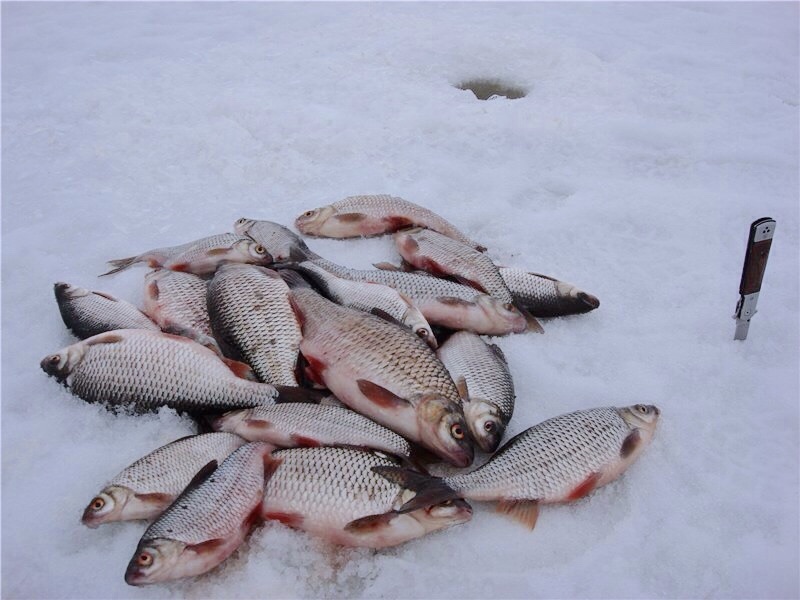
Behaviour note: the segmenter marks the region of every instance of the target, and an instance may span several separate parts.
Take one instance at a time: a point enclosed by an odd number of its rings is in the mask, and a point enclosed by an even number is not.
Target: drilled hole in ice
[[[485,78],[473,79],[465,81],[455,86],[460,89],[472,91],[478,100],[487,100],[502,97],[510,99],[518,99],[526,96],[527,90],[520,87],[505,83],[497,79]]]

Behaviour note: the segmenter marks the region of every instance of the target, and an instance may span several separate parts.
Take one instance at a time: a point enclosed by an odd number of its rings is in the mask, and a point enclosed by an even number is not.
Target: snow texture
[[[798,597],[798,3],[287,4],[280,3],[2,3],[2,595],[9,598],[512,597]],[[509,436],[558,413],[596,406],[654,403],[663,411],[654,443],[622,478],[574,504],[545,506],[532,533],[478,503],[472,522],[386,551],[338,549],[276,523],[261,528],[219,569],[196,579],[139,589],[125,585],[122,574],[146,525],[126,522],[90,530],[79,523],[80,511],[107,479],[146,452],[192,431],[192,423],[168,410],[150,416],[117,416],[75,398],[39,369],[40,358],[75,341],[60,320],[51,285],[62,280],[141,303],[143,267],[98,280],[106,261],[224,231],[243,215],[291,224],[302,211],[359,193],[391,193],[431,208],[489,247],[495,261],[555,276],[600,297],[601,307],[588,315],[547,320],[545,335],[518,335],[497,340],[509,359],[519,396]],[[778,223],[760,302],[747,342],[733,342],[733,313],[749,223],[769,215]],[[397,257],[389,238],[350,241],[310,240],[311,248],[342,264],[361,267]],[[482,101],[456,85],[480,77],[498,78],[528,91],[525,98]]]

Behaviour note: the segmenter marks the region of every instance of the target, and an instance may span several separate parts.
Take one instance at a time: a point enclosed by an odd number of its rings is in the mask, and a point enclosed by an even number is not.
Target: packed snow
[[[9,598],[496,597],[798,597],[798,581],[798,297],[798,3],[392,3],[2,3],[2,595]],[[549,417],[585,407],[649,403],[663,411],[654,442],[622,478],[574,504],[545,506],[533,533],[477,502],[472,522],[385,551],[341,549],[274,522],[258,529],[231,559],[203,577],[140,589],[127,586],[122,577],[145,524],[112,523],[91,531],[79,522],[82,509],[109,478],[148,451],[193,431],[193,423],[169,410],[142,416],[115,415],[75,397],[40,370],[40,358],[75,341],[59,317],[51,286],[64,281],[142,303],[143,267],[98,280],[106,261],[223,232],[242,216],[291,224],[300,212],[355,194],[391,193],[431,208],[487,247],[496,262],[555,276],[600,297],[601,307],[590,314],[544,321],[545,335],[521,334],[496,340],[508,356],[518,395],[509,436]],[[749,223],[762,215],[778,221],[758,309],[745,342],[733,342],[734,309]],[[390,237],[362,240],[309,240],[310,248],[338,263],[358,267],[397,259]],[[493,78],[528,91],[524,98],[481,100],[457,85],[474,78]]]

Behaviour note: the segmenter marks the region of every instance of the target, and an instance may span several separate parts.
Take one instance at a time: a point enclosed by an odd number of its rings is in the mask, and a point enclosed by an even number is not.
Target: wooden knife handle
[[[775,227],[775,221],[770,218],[762,218],[752,223],[747,248],[740,286],[740,294],[745,295],[760,291]]]

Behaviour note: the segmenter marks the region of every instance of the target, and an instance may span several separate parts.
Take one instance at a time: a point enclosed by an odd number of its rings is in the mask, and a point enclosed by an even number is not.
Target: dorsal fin
[[[375,307],[370,310],[370,313],[381,318],[386,321],[397,325],[401,327],[406,327],[403,323],[391,315],[387,312],[379,308]]]

